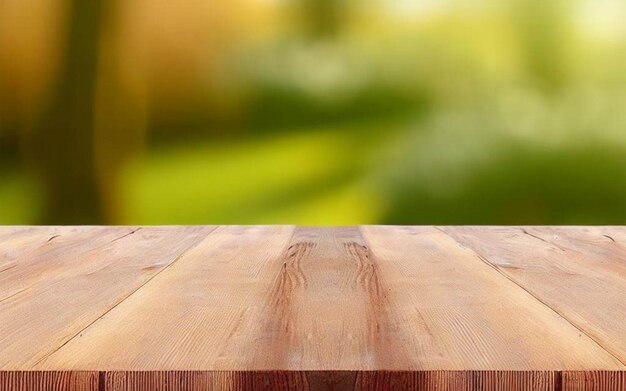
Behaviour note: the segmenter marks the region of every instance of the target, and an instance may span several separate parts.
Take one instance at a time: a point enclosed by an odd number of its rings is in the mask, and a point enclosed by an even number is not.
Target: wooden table
[[[377,226],[342,227],[244,226],[176,226],[168,227],[0,227],[0,390],[95,390],[326,389],[523,390],[626,390],[626,227],[483,227]]]

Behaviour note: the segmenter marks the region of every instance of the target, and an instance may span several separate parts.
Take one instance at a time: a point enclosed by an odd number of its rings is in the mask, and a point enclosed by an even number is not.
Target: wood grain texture
[[[36,285],[40,282],[48,283],[57,279],[62,275],[72,272],[76,262],[87,251],[95,249],[105,244],[130,234],[135,231],[131,227],[119,229],[89,227],[82,229],[76,228],[72,229],[52,228],[43,235],[29,235],[25,237],[38,237],[37,242],[33,241],[32,246],[20,246],[11,241],[11,248],[18,250],[12,252],[10,261],[7,252],[3,252],[7,260],[4,264],[0,276],[0,301],[5,300]],[[8,242],[0,241],[6,245]]]
[[[363,227],[364,232],[376,255],[380,277],[389,291],[387,296],[395,305],[392,311],[404,317],[397,323],[408,326],[405,332],[413,342],[411,361],[420,364],[419,369],[489,369],[498,370],[567,369],[624,368],[617,360],[548,307],[484,263],[474,252],[460,246],[447,235],[432,227]]]
[[[101,391],[100,384],[100,373],[93,371],[15,371],[7,372],[0,371],[0,391]]]
[[[242,390],[352,390],[359,391],[392,390],[449,391],[497,390],[518,391],[623,391],[626,386],[626,372],[606,371],[381,371],[181,371],[0,371],[0,391],[173,391]]]
[[[625,390],[624,362],[626,273],[626,228],[615,227],[393,227],[196,226],[192,227],[0,227],[0,390],[245,390],[249,389],[310,390]]]
[[[261,347],[259,341],[247,339],[238,345],[237,337],[247,338],[238,331],[251,318],[256,325],[258,316],[265,316],[265,296],[283,268],[285,252],[294,227],[220,227],[183,256],[164,273],[159,275],[83,332],[81,337],[73,340],[40,364],[39,368],[59,367],[72,369],[95,368],[106,370],[126,369],[129,365],[139,370],[228,369],[246,365],[256,350],[250,350],[250,346]]]
[[[32,256],[22,262],[27,266],[23,270],[20,263],[16,268],[3,272],[9,276],[1,281],[7,286],[24,285],[22,289],[0,301],[0,369],[26,369],[34,365],[80,334],[81,331],[122,301],[130,294],[173,261],[184,251],[208,234],[212,228],[185,227],[176,229],[146,228],[129,235],[126,229],[109,228],[97,234],[98,239],[84,240],[81,232],[73,245],[61,245],[67,252],[50,250],[55,241],[44,243],[45,250],[33,249]],[[114,230],[114,235],[107,235],[106,230]],[[90,231],[87,236],[95,233]]]
[[[626,229],[618,227],[502,227],[494,228],[446,227],[445,231],[464,245],[469,247],[506,276],[565,318],[622,362],[626,364]]]
[[[562,385],[561,389],[564,391],[622,391],[626,390],[626,372],[604,371],[567,371],[562,374]]]
[[[85,227],[76,228],[74,227],[12,227],[0,226],[0,273],[14,267],[18,264],[17,260],[21,255],[34,250],[48,242],[53,240],[62,234],[66,234],[80,230],[86,233],[99,228]]]
[[[424,371],[416,372],[394,371],[218,371],[214,372],[200,371],[180,371],[172,372],[152,371],[150,372],[107,372],[105,376],[105,389],[112,391],[141,390],[158,390],[169,391],[184,390],[195,391],[216,389],[221,390],[351,390],[359,391],[392,390],[457,391],[488,390],[527,391],[553,391],[560,388],[560,379],[553,372],[485,371]]]

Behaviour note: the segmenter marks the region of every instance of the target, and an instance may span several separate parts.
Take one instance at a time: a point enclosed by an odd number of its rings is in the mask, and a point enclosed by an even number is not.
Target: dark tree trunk
[[[101,28],[107,0],[68,0],[67,30],[60,67],[47,109],[43,113],[41,122],[32,134],[34,161],[43,179],[46,203],[41,223],[49,224],[95,224],[104,222],[104,214],[95,167],[94,151],[95,103],[99,49],[101,37]]]

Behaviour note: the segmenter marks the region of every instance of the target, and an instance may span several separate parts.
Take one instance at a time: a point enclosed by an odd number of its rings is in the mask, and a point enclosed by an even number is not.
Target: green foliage
[[[173,107],[158,106],[149,82],[145,86],[145,110],[129,123],[147,125],[146,150],[129,162],[115,160],[126,128],[92,139],[97,46],[78,36],[71,37],[74,62],[67,69],[51,99],[54,105],[38,135],[39,144],[54,152],[36,155],[47,177],[43,189],[16,163],[19,137],[4,127],[31,123],[15,113],[3,118],[0,151],[12,150],[0,169],[0,223],[32,223],[51,213],[50,194],[57,193],[55,222],[72,221],[72,212],[92,213],[94,223],[103,212],[114,210],[119,224],[215,223],[249,224],[256,223],[343,224],[372,223],[429,224],[624,224],[626,217],[626,41],[619,14],[626,9],[618,0],[594,3],[575,0],[511,0],[379,3],[339,2],[335,0],[299,0],[296,4],[298,27],[235,45],[229,58],[203,60],[222,64],[209,69],[223,74],[202,75],[202,62],[151,77],[175,78],[177,71],[198,75],[198,87],[184,86],[184,100],[162,100]],[[93,180],[96,143],[111,143],[107,177]],[[116,87],[110,86],[109,99],[116,101]],[[102,197],[120,189],[120,197]],[[225,80],[213,91],[210,84]],[[84,26],[95,40],[97,32]],[[81,57],[89,69],[76,62]],[[221,91],[227,95],[219,105]]]
[[[505,102],[496,100],[459,111],[442,112],[429,122],[416,125],[412,137],[391,148],[398,157],[384,171],[380,187],[387,190],[390,208],[382,221],[386,223],[411,224],[621,224],[626,220],[626,156],[624,150],[626,139],[619,129],[624,117],[610,113],[622,100],[611,102],[606,95],[604,104],[581,106],[579,99],[532,102],[537,96]]]

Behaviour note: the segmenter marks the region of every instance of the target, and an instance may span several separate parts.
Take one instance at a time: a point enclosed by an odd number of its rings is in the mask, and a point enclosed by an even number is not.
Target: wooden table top
[[[286,226],[171,226],[163,227],[0,227],[0,390],[85,390],[330,389],[469,389],[572,390],[595,389],[626,390],[626,227],[449,227],[415,226],[306,227]]]

